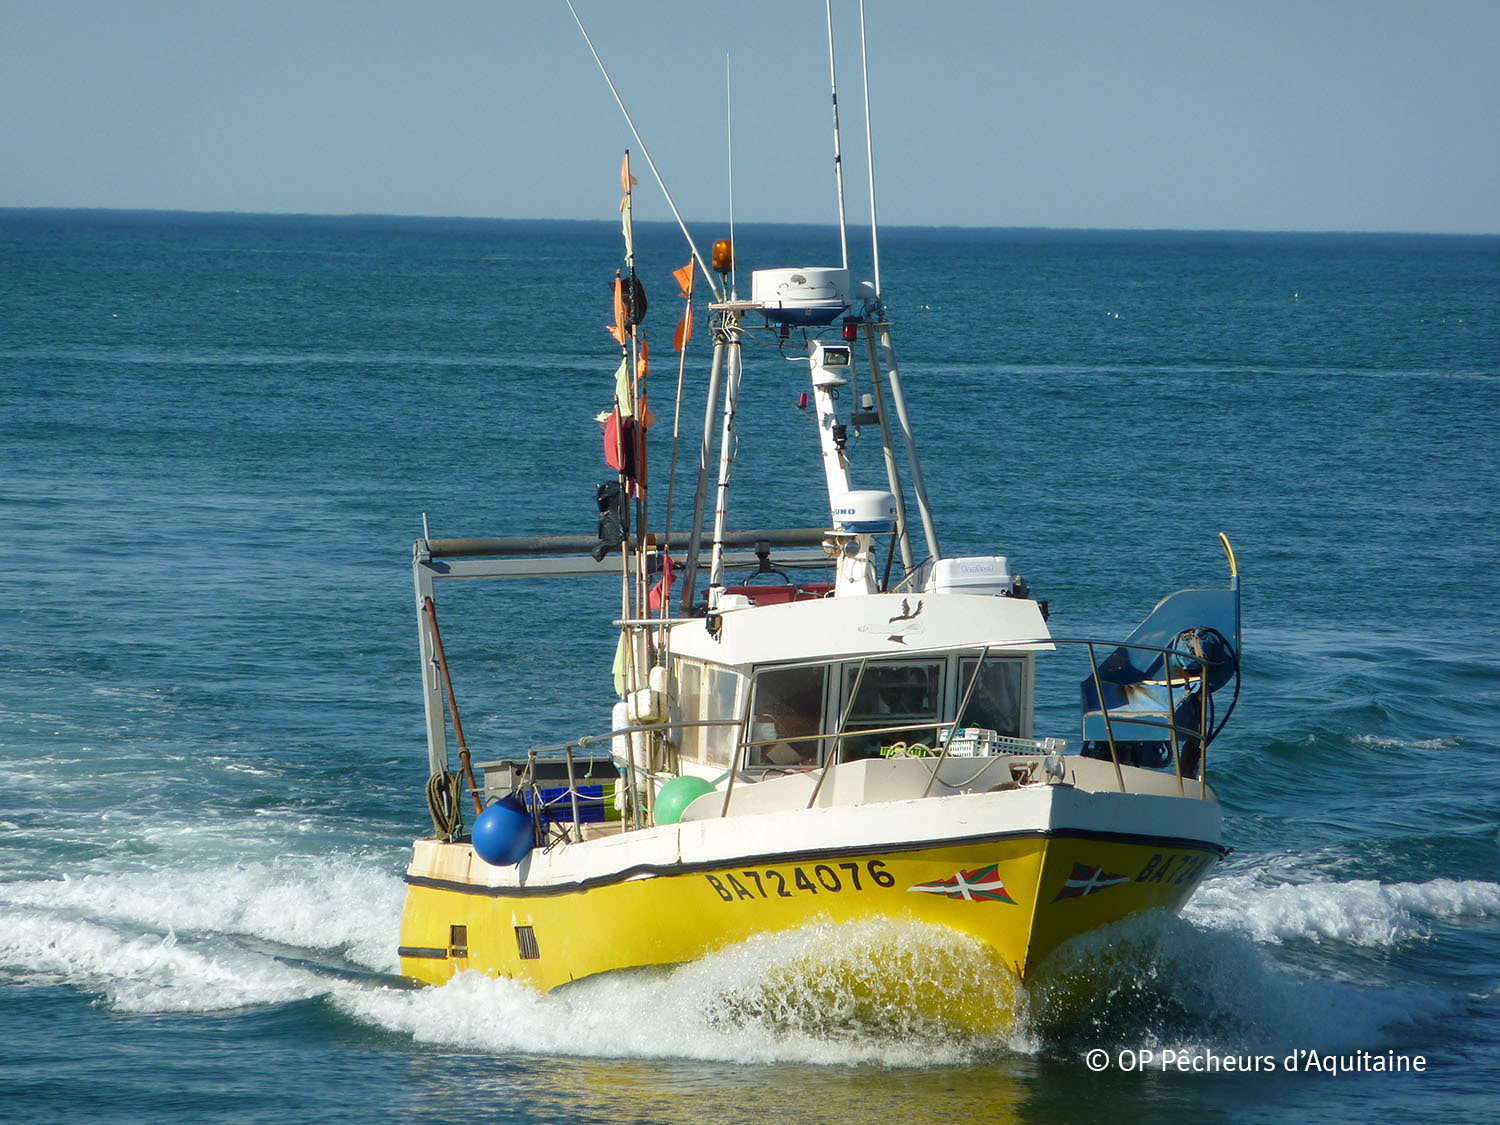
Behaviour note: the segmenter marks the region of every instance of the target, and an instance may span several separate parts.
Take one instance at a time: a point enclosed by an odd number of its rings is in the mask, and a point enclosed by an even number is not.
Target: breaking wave
[[[98,923],[65,919],[50,913],[5,911],[0,917],[0,968],[9,975],[50,983],[64,984],[101,995],[113,1009],[130,1012],[203,1012],[287,1002],[321,994],[326,988],[314,974],[285,966],[279,961],[229,946],[207,947],[180,941],[174,933],[130,935]]]
[[[1449,1014],[1461,1000],[1425,989],[1375,988],[1285,965],[1237,931],[1205,929],[1189,920],[1158,913],[1137,917],[1074,940],[1061,949],[1032,988],[1033,1017],[1049,1051],[1070,1057],[1098,1045],[1175,1049],[1181,1052],[1217,1051],[1280,1052],[1303,1047],[1327,1051],[1382,1047],[1397,1041],[1405,1030]]]
[[[0,884],[0,906],[35,908],[63,922],[81,920],[117,924],[146,931],[256,938],[306,950],[331,951],[361,966],[378,971],[395,971],[398,965],[395,953],[403,886],[398,876],[350,860],[332,859],[315,861],[297,860],[231,865],[190,870],[88,875],[77,878]]]
[[[1185,918],[1209,928],[1243,933],[1258,943],[1279,943],[1292,940],[1331,941],[1366,947],[1384,947],[1429,937],[1431,923],[1475,918],[1500,917],[1500,883],[1439,879],[1423,883],[1380,883],[1370,879],[1339,882],[1324,880],[1269,884],[1255,874],[1224,874],[1206,883],[1183,911]]]

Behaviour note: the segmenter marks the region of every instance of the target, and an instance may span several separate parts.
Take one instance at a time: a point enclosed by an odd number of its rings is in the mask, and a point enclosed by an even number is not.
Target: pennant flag
[[[671,588],[676,579],[671,556],[663,554],[663,577],[656,582],[650,589],[648,595],[648,607],[653,612],[659,612],[665,602],[670,596]]]
[[[643,335],[639,340],[639,345],[636,372],[638,380],[644,381],[647,377],[649,369],[648,354],[648,345]]]
[[[611,412],[605,421],[603,441],[605,462],[625,479],[627,485],[637,480],[641,454],[643,450],[643,431],[634,418],[622,418],[618,412]]]
[[[626,693],[626,676],[628,659],[629,655],[625,633],[622,631],[617,647],[612,669],[613,686],[617,695],[624,699]]]
[[[597,417],[603,427],[603,447],[605,462],[620,474],[629,490],[639,495],[644,493],[645,430],[654,420],[643,396],[632,406],[631,366],[628,355],[622,357],[614,379],[614,409]]]
[[[1007,892],[998,874],[998,865],[991,865],[981,869],[959,872],[949,878],[916,885],[908,888],[908,892],[924,892],[972,902],[985,901],[996,901],[1015,905],[1015,901]]]
[[[626,464],[626,453],[622,439],[622,430],[621,421],[618,411],[612,411],[607,415],[604,425],[604,457],[607,464],[618,472],[623,472]]]
[[[1075,862],[1070,876],[1064,883],[1058,894],[1052,901],[1056,902],[1070,898],[1081,898],[1112,886],[1132,881],[1129,876],[1113,873],[1106,873],[1102,867],[1091,867]]]
[[[624,156],[621,169],[622,199],[619,207],[622,217],[622,229],[625,245],[625,256],[628,262],[633,261],[632,197],[631,188],[638,183],[636,177],[629,172],[629,154],[628,149]]]
[[[628,202],[632,187],[637,185],[639,181],[629,170],[629,152],[627,149],[622,159],[621,174],[621,183],[623,196],[620,209],[624,211]]]
[[[688,302],[687,308],[674,333],[674,350],[680,353],[684,350],[690,339],[692,331],[692,317],[691,304],[694,278],[693,263],[691,259],[685,266],[674,271],[673,275],[681,289],[680,296]]]
[[[624,284],[618,270],[613,286],[614,324],[606,327],[610,333],[623,348],[625,343],[626,323]]]
[[[615,375],[615,386],[614,393],[616,409],[621,416],[628,418],[634,415],[628,356],[622,356],[619,366]]]

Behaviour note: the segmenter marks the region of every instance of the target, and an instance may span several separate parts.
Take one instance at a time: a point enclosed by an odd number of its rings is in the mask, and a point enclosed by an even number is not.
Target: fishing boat
[[[1229,575],[1225,586],[1177,591],[1162,599],[1129,636],[1110,640],[1053,636],[1048,611],[1004,554],[944,555],[917,452],[875,250],[875,282],[852,287],[848,265],[754,269],[748,298],[740,297],[729,239],[677,271],[685,311],[673,340],[683,372],[694,325],[694,281],[708,283],[706,409],[688,519],[674,530],[660,480],[646,481],[649,359],[631,232],[629,152],[622,170],[625,257],[613,283],[616,378],[603,380],[605,457],[614,475],[598,487],[592,534],[417,539],[413,560],[434,832],[414,843],[398,949],[404,975],[438,984],[467,969],[548,989],[617,969],[678,964],[760,936],[873,919],[947,928],[1024,982],[1070,939],[1146,910],[1177,911],[1227,850],[1206,765],[1240,690],[1240,581],[1229,540],[1219,536]],[[453,581],[598,575],[620,575],[617,656],[596,682],[614,681],[593,733],[561,732],[552,745],[504,748],[478,762],[467,745],[438,619],[442,587]],[[824,472],[805,497],[808,527],[735,529],[729,502],[746,340],[766,340],[768,378],[798,380]],[[1038,661],[1076,660],[1077,726],[1035,730]]]

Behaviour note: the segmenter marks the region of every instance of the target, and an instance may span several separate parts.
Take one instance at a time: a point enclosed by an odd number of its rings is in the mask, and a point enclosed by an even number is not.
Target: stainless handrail
[[[1127,790],[1113,730],[1114,718],[1104,696],[1096,649],[1100,647],[1150,653],[1165,657],[1161,680],[1135,681],[1166,684],[1169,717],[1163,719],[1145,715],[1130,715],[1131,726],[1159,729],[1172,749],[1173,770],[1183,796],[1185,777],[1182,767],[1181,740],[1188,736],[1199,743],[1198,781],[1200,798],[1207,799],[1206,760],[1210,701],[1209,676],[1218,663],[1201,654],[1174,647],[1080,638],[1044,637],[997,642],[956,651],[979,653],[979,664],[967,687],[957,718],[857,729],[861,736],[898,734],[949,726],[938,764],[945,760],[964,712],[976,686],[979,669],[994,652],[1018,648],[1034,649],[1042,645],[1083,648],[1088,652],[1091,672],[1120,791]],[[750,749],[781,743],[832,743],[809,802],[811,808],[842,749],[842,741],[850,734],[848,713],[842,714],[837,729],[814,734],[748,740],[747,712],[728,719],[680,720],[632,724],[599,734],[582,736],[570,742],[529,748],[525,756],[533,760],[542,755],[558,754],[566,758],[571,772],[573,748],[582,750],[612,741],[615,737],[688,728],[737,727],[740,732],[730,763],[730,791]],[[1181,726],[1173,720],[1180,701],[1173,688],[1189,690],[1197,684],[1200,720],[1197,728]],[[870,657],[860,659],[851,704]],[[568,787],[576,805],[577,779],[570,777]],[[812,667],[841,661],[807,661],[805,666]],[[727,814],[730,792],[726,792],[721,815]]]

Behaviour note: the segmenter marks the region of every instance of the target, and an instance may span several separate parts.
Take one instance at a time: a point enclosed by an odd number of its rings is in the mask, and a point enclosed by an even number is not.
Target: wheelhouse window
[[[702,709],[702,679],[703,667],[698,661],[678,658],[674,680],[677,709],[683,719],[691,721],[699,719]],[[683,727],[669,734],[669,738],[674,736],[680,753],[690,758],[701,759],[703,755],[702,742],[702,727]]]
[[[732,761],[739,730],[739,691],[743,676],[726,668],[684,658],[679,660],[676,678],[677,708],[685,722],[709,721],[712,725],[686,726],[679,728],[679,745],[681,753],[690,758],[728,768]]]
[[[894,753],[939,753],[944,730],[955,725],[1013,738],[1030,738],[1031,655],[1025,654],[987,655],[971,652],[876,660],[862,661],[757,668],[750,679],[718,667],[682,661],[678,680],[684,718],[736,717],[733,723],[681,734],[685,754],[726,767],[732,762],[740,717],[747,703],[738,690],[748,691],[749,724],[742,762],[750,770],[786,770],[820,766],[836,751],[840,761],[888,756]],[[843,718],[843,736],[835,738]]]
[[[876,756],[899,743],[934,746],[937,726],[944,718],[946,660],[871,662],[866,666],[851,705],[847,699],[858,675],[857,665],[846,667],[844,693],[848,716],[841,757],[845,760]]]
[[[1017,737],[1022,736],[1025,708],[1024,683],[1024,661],[1020,659],[991,657],[984,662],[967,707],[959,720],[962,726],[988,729],[1002,735]],[[978,663],[977,658],[962,658],[959,662],[958,692],[960,701],[967,690]]]
[[[820,760],[823,742],[818,736],[823,730],[824,699],[828,668],[825,664],[819,666],[765,669],[757,674],[755,682],[750,745],[747,749],[746,764],[752,768],[792,768],[814,765]]]

